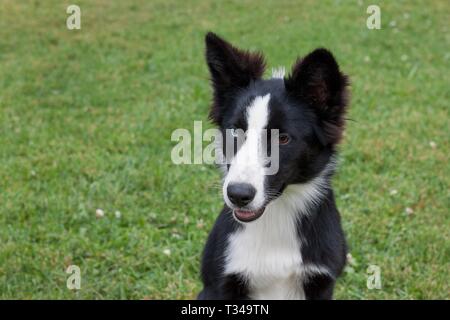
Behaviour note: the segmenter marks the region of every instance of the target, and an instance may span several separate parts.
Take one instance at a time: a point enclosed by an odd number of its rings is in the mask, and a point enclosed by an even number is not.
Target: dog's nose
[[[234,184],[229,184],[227,188],[227,194],[230,201],[234,204],[239,207],[243,207],[251,202],[254,198],[256,193],[256,189],[251,185],[247,183],[232,183]]]

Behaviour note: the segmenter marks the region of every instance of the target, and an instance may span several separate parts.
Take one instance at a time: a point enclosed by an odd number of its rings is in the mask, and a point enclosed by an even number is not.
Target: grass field
[[[353,261],[338,282],[335,295],[336,299],[449,299],[450,266],[449,109],[450,40],[449,21],[450,5],[448,1],[376,1],[381,8],[382,30],[368,30],[366,7],[374,1],[232,1],[227,3],[159,1],[75,1],[81,8],[81,30],[66,29],[66,8],[72,1],[25,1],[3,0],[0,5],[0,298],[103,299],[193,299],[200,288],[198,260],[208,232],[222,205],[221,197],[216,187],[221,175],[212,165],[174,165],[170,159],[172,131],[177,128],[193,129],[193,120],[206,120],[211,92],[203,56],[205,31],[213,30],[241,47],[265,51],[270,67],[291,66],[295,58],[321,45],[331,49],[352,81],[351,119],[341,151],[340,167],[334,185]],[[79,265],[82,274],[81,291],[67,290],[65,269],[72,264]],[[381,267],[382,290],[369,290],[366,286],[368,265]],[[97,208],[105,212],[104,218],[95,218]]]

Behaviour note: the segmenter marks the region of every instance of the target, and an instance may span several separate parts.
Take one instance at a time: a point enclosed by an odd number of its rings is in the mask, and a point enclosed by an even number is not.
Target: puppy
[[[288,77],[280,69],[269,79],[262,79],[266,64],[262,54],[240,50],[213,33],[207,33],[206,38],[206,59],[212,81],[213,97],[210,118],[219,128],[224,138],[242,140],[241,145],[230,149],[224,144],[216,150],[223,154],[231,154],[231,158],[222,166],[224,171],[223,188],[224,207],[217,219],[204,248],[201,274],[204,287],[198,296],[199,299],[332,299],[335,280],[342,273],[346,260],[346,244],[331,184],[331,179],[335,170],[337,147],[344,131],[348,83],[347,76],[342,73],[333,55],[327,49],[317,49],[295,63]],[[273,164],[264,151],[268,146],[276,146],[278,151],[276,172],[267,173]],[[274,128],[279,134],[271,134]]]

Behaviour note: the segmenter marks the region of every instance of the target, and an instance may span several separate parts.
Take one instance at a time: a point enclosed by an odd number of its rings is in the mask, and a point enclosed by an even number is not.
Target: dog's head
[[[206,38],[206,58],[211,76],[214,97],[210,115],[211,120],[219,126],[225,141],[235,140],[239,143],[232,147],[230,160],[225,167],[225,175],[223,185],[223,196],[226,204],[233,210],[235,218],[243,222],[248,222],[256,219],[262,215],[267,205],[282,194],[286,187],[293,184],[304,184],[321,174],[334,155],[336,146],[341,139],[344,128],[348,78],[340,72],[338,64],[331,53],[325,49],[317,49],[303,58],[296,61],[289,76],[285,77],[280,72],[272,79],[261,79],[266,67],[263,54],[244,51],[236,48],[213,33],[207,33]],[[225,154],[230,154],[230,147],[224,142],[221,151]],[[275,146],[278,151],[278,156],[271,159]],[[276,172],[268,173],[270,167],[277,168]]]

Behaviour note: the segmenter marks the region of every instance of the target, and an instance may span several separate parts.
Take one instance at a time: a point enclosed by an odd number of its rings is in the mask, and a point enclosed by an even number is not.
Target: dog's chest
[[[263,216],[258,220],[246,225],[241,229],[230,235],[227,252],[225,273],[230,274],[242,274],[248,282],[250,299],[304,299],[304,295],[302,283],[302,260],[299,240],[296,229],[295,217],[285,213],[265,212]]]

